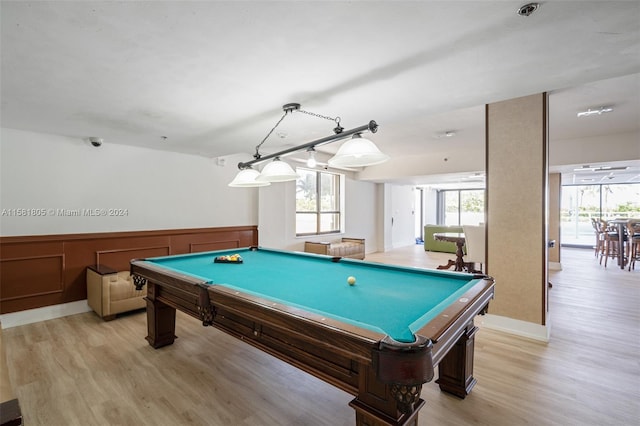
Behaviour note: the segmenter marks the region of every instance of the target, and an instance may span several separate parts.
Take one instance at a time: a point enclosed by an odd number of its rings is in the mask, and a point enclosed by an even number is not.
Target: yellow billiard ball
[[[356,282],[356,281],[355,277],[351,276],[350,275],[347,279],[347,283],[350,285],[354,285]]]

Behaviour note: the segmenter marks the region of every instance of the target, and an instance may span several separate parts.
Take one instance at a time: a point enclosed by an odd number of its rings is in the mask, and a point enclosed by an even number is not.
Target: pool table
[[[213,326],[287,362],[355,396],[350,404],[356,411],[356,425],[417,425],[418,413],[424,402],[420,397],[421,385],[433,379],[435,366],[439,367],[438,384],[442,390],[464,398],[475,384],[473,373],[474,336],[477,330],[473,322],[475,316],[486,311],[494,293],[494,280],[488,276],[406,267],[306,253],[252,247],[231,250],[131,260],[131,272],[137,287],[147,285],[147,342],[156,349],[174,343],[176,308],[198,319],[206,326]],[[239,254],[242,262],[216,263],[215,259],[232,254]],[[349,284],[347,277],[355,277],[355,284]]]

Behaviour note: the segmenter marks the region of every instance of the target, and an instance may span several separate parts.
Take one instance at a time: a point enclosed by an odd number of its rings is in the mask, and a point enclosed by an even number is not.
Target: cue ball
[[[354,285],[356,282],[356,281],[355,277],[351,276],[350,275],[347,279],[347,283],[350,285]]]

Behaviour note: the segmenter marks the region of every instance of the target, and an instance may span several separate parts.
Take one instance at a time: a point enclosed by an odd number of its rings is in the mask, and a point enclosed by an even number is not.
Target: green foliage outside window
[[[471,190],[442,190],[439,199],[439,211],[443,212],[441,224],[450,225],[460,225],[467,224],[472,225],[484,222],[484,190],[469,189]]]

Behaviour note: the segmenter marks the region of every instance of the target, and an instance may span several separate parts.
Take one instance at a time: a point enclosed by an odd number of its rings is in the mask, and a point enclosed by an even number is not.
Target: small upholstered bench
[[[363,260],[365,256],[365,239],[355,238],[343,238],[338,242],[305,242],[304,252],[313,253],[339,257],[345,257]]]
[[[103,265],[94,265],[88,267],[86,272],[87,290],[87,298],[88,304],[100,317],[106,321],[115,319],[116,314],[122,313],[146,307],[146,286],[137,291],[128,271],[118,271]]]

